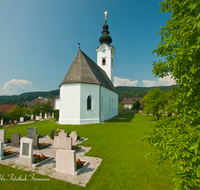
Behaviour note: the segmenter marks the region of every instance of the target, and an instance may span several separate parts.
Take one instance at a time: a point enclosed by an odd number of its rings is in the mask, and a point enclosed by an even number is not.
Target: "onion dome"
[[[103,26],[102,36],[99,38],[99,42],[102,44],[110,45],[108,44],[112,43],[112,39],[110,35],[109,34],[110,32],[108,30],[109,26],[107,24],[107,12],[105,12],[105,24]]]

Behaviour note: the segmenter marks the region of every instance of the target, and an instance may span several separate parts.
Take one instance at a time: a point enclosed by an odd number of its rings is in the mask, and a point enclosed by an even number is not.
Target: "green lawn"
[[[175,187],[172,181],[171,172],[172,170],[169,165],[160,165],[158,169],[156,168],[157,162],[155,158],[149,157],[145,158],[145,154],[153,150],[149,145],[142,141],[145,132],[152,130],[154,123],[152,117],[144,115],[131,113],[123,113],[116,116],[119,118],[127,118],[125,119],[113,119],[103,124],[93,124],[76,126],[70,125],[59,125],[55,122],[51,122],[50,120],[23,125],[14,126],[6,128],[6,138],[10,138],[12,133],[20,132],[21,136],[25,136],[27,131],[27,127],[37,126],[38,134],[44,134],[48,135],[51,130],[58,128],[68,130],[71,132],[75,130],[81,136],[89,138],[89,140],[81,144],[85,146],[92,146],[92,149],[85,155],[90,156],[95,156],[103,159],[101,164],[90,180],[86,187],[81,187],[57,180],[51,178],[49,182],[36,182],[30,181],[22,182],[8,182],[0,181],[2,189],[24,189],[28,188],[37,189],[58,189],[93,189],[97,190],[102,189],[106,190],[110,189],[114,190],[118,189],[151,190],[171,190]],[[7,175],[11,173],[17,175],[29,175],[30,173],[14,169],[8,166],[0,165],[0,175]],[[44,178],[44,176],[36,175],[39,178]],[[45,178],[49,178],[46,175]]]

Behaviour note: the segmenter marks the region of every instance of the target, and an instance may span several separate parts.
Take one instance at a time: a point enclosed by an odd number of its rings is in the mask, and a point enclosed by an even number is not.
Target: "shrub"
[[[54,110],[54,117],[56,120],[57,122],[59,118],[59,110]]]

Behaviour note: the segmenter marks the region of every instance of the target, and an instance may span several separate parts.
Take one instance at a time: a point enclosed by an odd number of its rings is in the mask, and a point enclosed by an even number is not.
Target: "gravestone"
[[[74,131],[72,132],[71,133],[69,136],[72,138],[72,142],[75,143],[77,140],[78,136],[76,131]]]
[[[34,115],[32,113],[31,118],[32,121],[34,119]]]
[[[17,124],[17,120],[14,120],[14,124],[16,125]]]
[[[72,148],[72,138],[67,136],[69,135],[64,131],[66,130],[61,130],[58,134],[58,136],[54,136],[54,148],[61,148],[69,150],[73,149]]]
[[[1,142],[0,143],[0,160],[2,160],[3,156],[3,144],[5,143]]]
[[[47,114],[46,112],[44,118],[47,119]]]
[[[52,117],[54,120],[54,112],[52,112]]]
[[[14,133],[13,135],[12,133],[11,140],[11,147],[20,147],[20,141],[21,137],[19,133]]]
[[[24,117],[20,117],[20,122],[24,122]]]
[[[2,117],[0,125],[3,126],[3,119]]]
[[[0,130],[0,142],[1,140],[4,144],[5,142],[6,134],[6,130],[5,129],[1,129],[3,130]]]
[[[40,117],[38,116],[36,116],[36,120],[39,121],[40,119]]]
[[[33,160],[33,142],[34,140],[29,138],[23,137],[22,139],[21,137],[20,144],[20,149],[19,164],[24,165],[29,167],[32,166]]]
[[[39,117],[40,115],[40,120],[42,118],[42,114],[41,111]]]
[[[75,175],[76,169],[77,171],[76,155],[75,150],[62,150],[60,149],[56,151],[56,171],[60,173],[71,174],[71,175]]]
[[[37,134],[37,128],[35,127],[28,127],[27,129],[27,133],[26,137],[34,140],[33,144],[33,148],[35,149],[39,149],[39,138]]]

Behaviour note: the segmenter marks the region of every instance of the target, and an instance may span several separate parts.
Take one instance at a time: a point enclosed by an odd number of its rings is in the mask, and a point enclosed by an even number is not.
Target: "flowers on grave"
[[[11,139],[7,139],[6,138],[5,143],[11,143]]]
[[[55,135],[56,137],[58,135],[54,129],[52,130],[51,131],[49,135],[49,137],[53,140]]]
[[[40,162],[48,158],[50,158],[42,154],[41,155],[39,154],[33,154],[33,159],[34,157],[33,162],[34,164],[35,162],[35,164]]]
[[[7,156],[18,152],[19,151],[15,151],[5,150],[4,148],[3,152],[3,156]]]
[[[83,166],[86,162],[85,161],[81,161],[79,158],[76,162],[77,162],[77,170],[83,167]]]

